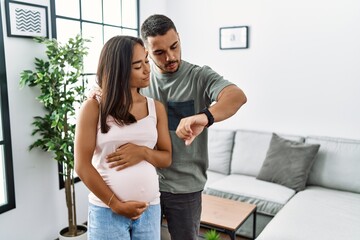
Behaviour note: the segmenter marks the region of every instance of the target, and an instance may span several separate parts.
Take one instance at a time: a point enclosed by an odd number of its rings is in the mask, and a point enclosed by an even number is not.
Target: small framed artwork
[[[10,37],[26,37],[30,38],[35,37],[49,37],[48,26],[48,10],[47,6],[45,6],[16,1],[6,0],[6,13],[7,35]]]
[[[220,48],[221,50],[228,49],[243,49],[248,48],[248,27],[246,26],[236,26],[232,27],[224,27],[220,28],[219,32],[220,44]]]

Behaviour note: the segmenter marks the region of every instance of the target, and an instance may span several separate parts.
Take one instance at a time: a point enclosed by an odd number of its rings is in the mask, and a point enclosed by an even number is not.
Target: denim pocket
[[[167,103],[168,111],[168,122],[169,130],[171,131],[175,131],[181,119],[195,114],[194,101],[195,100],[188,100],[190,101],[180,102],[169,102]]]

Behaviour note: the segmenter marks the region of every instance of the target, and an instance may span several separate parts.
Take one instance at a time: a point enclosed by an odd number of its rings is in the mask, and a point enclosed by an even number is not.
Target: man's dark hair
[[[177,31],[175,26],[172,20],[166,16],[158,14],[154,14],[154,15],[149,16],[143,23],[141,27],[141,36],[143,40],[143,41],[147,41],[147,37],[152,36],[150,37],[154,37],[158,35],[164,35],[171,29],[175,29],[173,30]]]

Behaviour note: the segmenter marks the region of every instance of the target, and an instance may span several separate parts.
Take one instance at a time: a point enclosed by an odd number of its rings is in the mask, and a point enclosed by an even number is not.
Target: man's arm
[[[247,99],[244,93],[240,88],[235,85],[229,85],[222,90],[219,94],[216,103],[211,106],[209,110],[213,117],[215,122],[219,122],[228,118],[234,115],[240,108],[240,107],[246,103]],[[185,141],[185,145],[190,145],[195,138],[201,133],[208,123],[208,118],[205,113],[198,114],[185,118],[181,119],[176,131],[177,136]]]
[[[243,105],[247,102],[247,99],[244,93],[240,88],[235,85],[230,85],[226,87],[219,93],[218,98],[216,103],[212,105],[209,109],[214,118],[214,122],[219,122],[224,120],[234,115],[240,108]]]

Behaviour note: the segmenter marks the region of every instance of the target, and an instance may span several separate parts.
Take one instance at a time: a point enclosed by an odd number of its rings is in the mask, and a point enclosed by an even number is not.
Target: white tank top
[[[105,182],[112,190],[119,200],[128,201],[134,200],[147,202],[151,204],[157,204],[160,202],[159,195],[160,197],[158,176],[155,167],[145,160],[135,165],[119,171],[109,168],[109,163],[106,163],[106,156],[114,151],[120,146],[127,143],[131,143],[153,149],[156,144],[158,135],[157,132],[157,122],[155,104],[153,98],[147,98],[148,116],[129,125],[120,126],[115,123],[113,117],[108,117],[107,122],[111,129],[106,133],[101,133],[100,122],[98,126],[96,146],[92,160],[93,165],[101,175]],[[89,202],[98,206],[109,207],[104,203],[91,192],[89,195]]]

